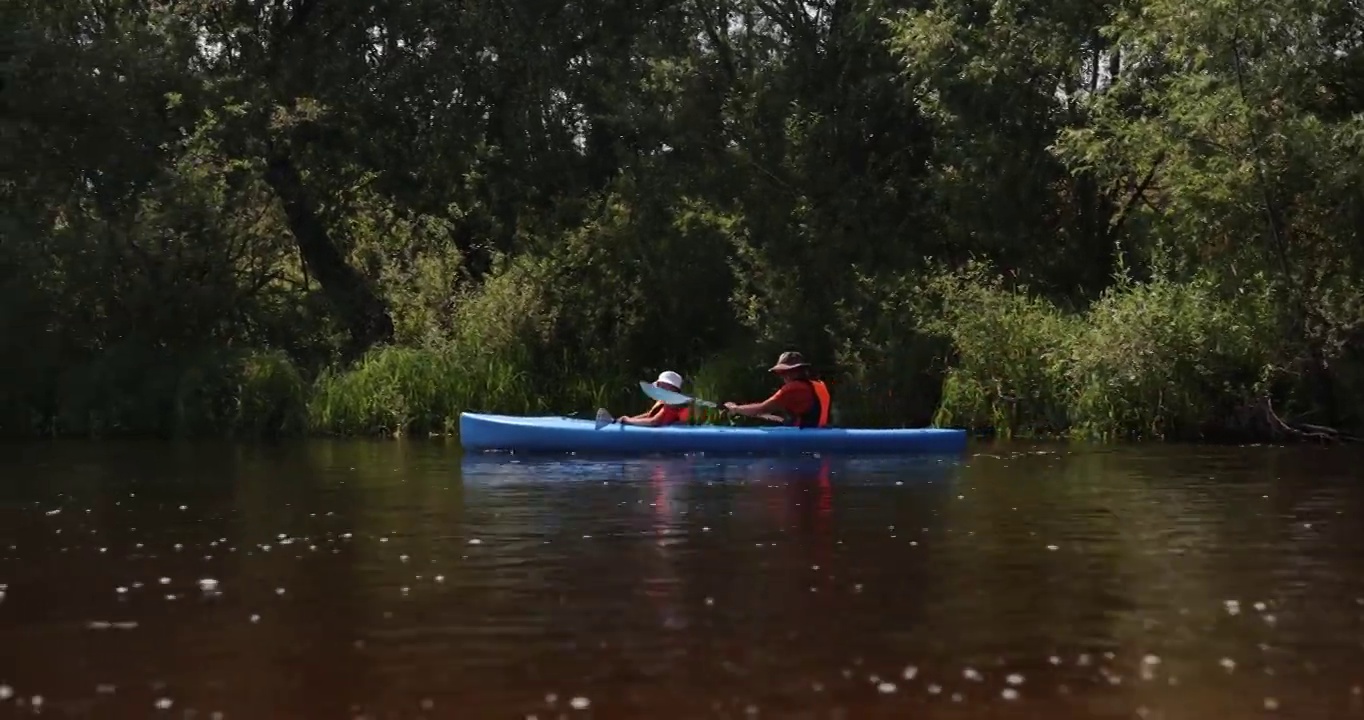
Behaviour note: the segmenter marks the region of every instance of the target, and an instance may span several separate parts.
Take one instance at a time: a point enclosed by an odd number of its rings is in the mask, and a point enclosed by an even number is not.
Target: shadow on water
[[[505,717],[942,717],[1059,718],[1364,717],[1364,490],[1357,453],[1302,449],[1169,447],[1105,448],[1017,444],[982,445],[960,458],[741,457],[579,458],[464,456],[444,442],[312,442],[272,446],[63,443],[15,447],[0,460],[0,713],[62,717]]]

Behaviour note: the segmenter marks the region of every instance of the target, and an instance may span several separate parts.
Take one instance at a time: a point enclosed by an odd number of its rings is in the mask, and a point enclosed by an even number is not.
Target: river
[[[456,444],[439,441],[316,441],[276,445],[92,443],[8,445],[0,468],[0,717],[351,718],[1161,718],[1364,718],[1364,455],[1348,449],[1168,446],[1087,447],[1058,444],[977,444],[955,458],[793,458],[520,459],[462,456]]]

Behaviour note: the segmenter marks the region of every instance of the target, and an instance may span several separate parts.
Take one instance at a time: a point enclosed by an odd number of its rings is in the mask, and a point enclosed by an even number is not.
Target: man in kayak
[[[831,399],[825,383],[814,378],[809,364],[799,352],[789,351],[781,354],[776,365],[769,369],[783,380],[783,385],[766,401],[741,405],[731,402],[725,403],[725,408],[732,413],[752,417],[768,416],[779,414],[785,424],[805,428],[828,427]]]
[[[688,421],[690,414],[690,409],[685,406],[670,406],[658,401],[649,410],[639,415],[617,417],[615,422],[625,425],[630,425],[646,427],[660,427],[678,423],[684,423]],[[683,383],[683,379],[678,373],[671,371],[665,371],[660,374],[654,385],[663,389],[680,393]]]

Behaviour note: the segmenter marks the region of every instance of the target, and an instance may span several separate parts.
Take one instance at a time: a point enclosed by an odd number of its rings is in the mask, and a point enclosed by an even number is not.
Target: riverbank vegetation
[[[1360,432],[1364,419],[1364,14],[1345,0],[1297,0],[1276,4],[1140,0],[1030,4],[960,0],[689,0],[568,2],[413,0],[375,3],[16,0],[0,8],[0,421],[3,435],[422,433],[452,430],[460,410],[570,413],[644,405],[633,383],[668,368],[683,372],[701,397],[747,399],[771,390],[763,368],[784,348],[815,358],[834,388],[842,422],[880,425],[940,423],[1010,434],[1048,433],[1100,439],[1313,438]]]

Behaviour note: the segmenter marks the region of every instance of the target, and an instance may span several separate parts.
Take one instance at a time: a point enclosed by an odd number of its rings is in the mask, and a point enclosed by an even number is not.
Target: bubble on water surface
[[[1024,683],[1024,676],[1017,673],[1012,673],[1006,677],[1006,681],[1011,685],[1017,686]]]
[[[0,701],[12,699],[14,693],[13,689],[8,685],[0,684]]]
[[[896,692],[897,688],[895,684],[888,682],[880,682],[877,687],[879,692],[883,694],[890,694]]]
[[[916,666],[910,665],[905,668],[902,673],[902,677],[906,680],[912,680],[918,675],[918,670]]]
[[[89,621],[86,626],[88,629],[97,630],[105,630],[114,629],[127,630],[136,629],[139,624],[135,621],[121,621],[117,622],[103,621]]]
[[[467,544],[472,545],[479,545],[483,542],[478,538],[474,538],[469,540]]]
[[[939,685],[935,684],[931,684],[927,687],[927,691],[931,694],[936,695],[940,693],[942,689]]]
[[[252,614],[249,619],[251,623],[257,623],[260,621],[261,617],[259,614]]]
[[[1002,698],[1009,701],[1013,701],[1019,699],[1019,692],[1012,688],[1006,688],[1001,691]]]
[[[980,681],[983,679],[981,674],[973,668],[968,667],[963,672],[963,677],[972,681]]]
[[[199,587],[203,592],[208,593],[215,592],[219,585],[219,581],[212,578],[201,578],[198,582]]]
[[[1055,551],[1059,550],[1059,546],[1052,544],[1050,544],[1046,546],[1049,551]]]
[[[95,690],[97,694],[106,695],[110,695],[116,693],[116,687],[114,684],[106,683],[100,683],[102,684],[97,684]]]
[[[1236,666],[1235,661],[1230,658],[1223,657],[1218,663],[1228,672],[1233,672]]]
[[[1140,673],[1143,680],[1152,680],[1155,676],[1155,668],[1159,665],[1161,661],[1159,657],[1153,654],[1149,654],[1144,656],[1141,664]]]
[[[1227,613],[1234,616],[1240,614],[1240,603],[1236,600],[1226,600],[1224,603]]]
[[[1279,702],[1276,698],[1270,697],[1266,697],[1264,700],[1264,709],[1272,711],[1279,709]]]
[[[169,698],[164,697],[156,700],[155,705],[156,709],[161,710],[169,710],[173,705],[173,701]]]
[[[162,585],[167,585],[171,583],[171,579],[167,577],[161,577],[158,582]]]

